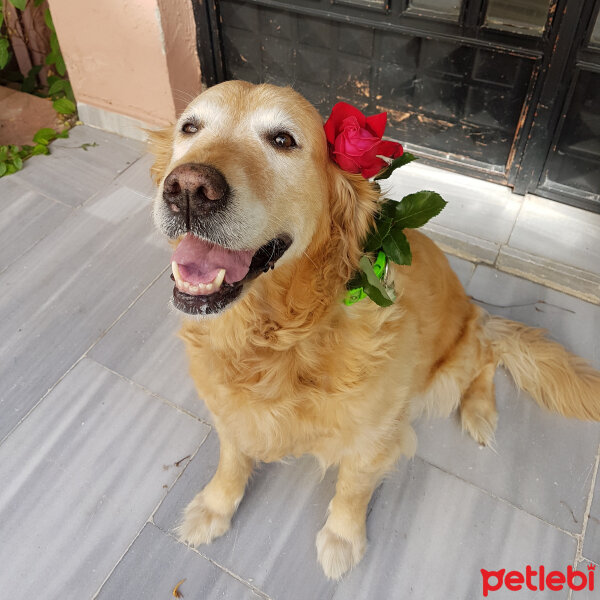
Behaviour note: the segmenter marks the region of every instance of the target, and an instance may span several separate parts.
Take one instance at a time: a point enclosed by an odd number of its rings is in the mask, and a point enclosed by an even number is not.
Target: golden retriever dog
[[[338,466],[336,491],[316,541],[318,559],[327,577],[338,578],[358,563],[366,550],[366,509],[374,490],[400,457],[414,455],[417,438],[411,424],[420,414],[447,415],[460,408],[462,427],[483,445],[492,441],[497,419],[493,382],[496,366],[504,364],[520,387],[529,392],[539,404],[564,416],[600,420],[600,373],[534,328],[489,315],[471,302],[441,251],[423,233],[406,230],[413,254],[412,266],[390,265],[398,300],[385,309],[366,299],[348,306],[342,302],[347,283],[357,268],[365,237],[378,210],[379,190],[359,174],[344,172],[329,157],[322,119],[314,107],[292,89],[230,81],[211,87],[190,103],[175,126],[152,134],[153,176],[158,187],[154,208],[155,225],[173,242],[173,306],[185,314],[181,330],[197,392],[212,413],[220,441],[220,460],[213,478],[187,507],[179,531],[180,539],[196,547],[226,533],[256,462],[312,454],[323,468]]]

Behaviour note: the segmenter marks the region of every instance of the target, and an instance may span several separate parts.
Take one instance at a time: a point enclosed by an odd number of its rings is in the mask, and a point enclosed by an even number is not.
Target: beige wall
[[[196,48],[195,26],[190,1],[185,0],[48,0],[75,95],[79,103],[140,121],[151,126],[161,126],[172,122],[191,96],[197,95],[201,89],[200,71]]]

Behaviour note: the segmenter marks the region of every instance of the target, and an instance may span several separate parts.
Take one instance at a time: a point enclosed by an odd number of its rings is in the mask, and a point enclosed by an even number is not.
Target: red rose
[[[344,102],[339,102],[333,108],[331,114],[324,127],[332,159],[344,170],[355,173],[360,172],[366,179],[376,174],[388,164],[377,155],[393,158],[403,155],[403,148],[399,143],[382,140],[387,120],[387,112],[367,117],[358,109]]]

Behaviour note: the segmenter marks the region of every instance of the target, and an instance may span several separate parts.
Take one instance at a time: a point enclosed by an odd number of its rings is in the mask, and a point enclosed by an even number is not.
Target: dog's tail
[[[573,417],[585,420],[600,420],[600,372],[596,370],[585,360],[570,353],[561,345],[548,339],[545,331],[502,318],[490,316],[484,324],[485,336],[491,343],[497,362],[506,367],[518,386],[530,393],[539,405],[567,417]]]

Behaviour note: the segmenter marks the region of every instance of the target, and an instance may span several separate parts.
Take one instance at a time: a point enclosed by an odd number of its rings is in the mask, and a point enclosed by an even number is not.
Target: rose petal
[[[326,137],[329,143],[334,144],[336,136],[340,133],[340,125],[345,118],[354,116],[361,127],[364,127],[366,122],[366,117],[362,112],[353,106],[344,102],[337,102],[334,106],[330,115],[324,126]]]
[[[342,153],[334,152],[334,161],[344,170],[349,172],[356,173],[361,172],[361,167],[355,160],[348,156]]]
[[[381,159],[377,159],[377,163],[364,168],[361,171],[362,176],[367,179],[375,175],[381,171],[387,164]]]
[[[402,145],[396,142],[390,141],[384,140],[386,141],[381,141],[378,150],[378,154],[392,158],[397,158],[403,154],[403,149]]]
[[[366,125],[380,140],[384,133],[387,121],[387,115],[386,111],[381,113],[377,114],[366,118]]]

